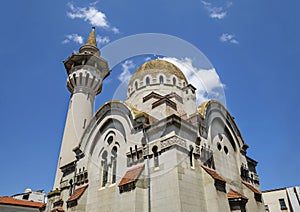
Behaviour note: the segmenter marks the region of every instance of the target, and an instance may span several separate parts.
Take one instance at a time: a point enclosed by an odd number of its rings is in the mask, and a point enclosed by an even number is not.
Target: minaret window
[[[148,76],[146,79],[146,86],[149,86],[150,84],[150,78]]]
[[[152,151],[154,155],[154,167],[159,167],[159,163],[158,152],[158,147],[156,146],[155,145],[152,149]]]
[[[136,80],[135,84],[135,88],[137,91],[138,87],[138,82]]]
[[[160,76],[159,79],[159,83],[161,84],[165,83],[164,82],[163,76]]]
[[[176,79],[177,78],[173,77],[173,85],[176,85]]]

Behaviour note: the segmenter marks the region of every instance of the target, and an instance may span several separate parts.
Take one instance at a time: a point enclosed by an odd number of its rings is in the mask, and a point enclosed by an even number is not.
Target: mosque
[[[68,75],[67,82],[67,87],[71,94],[53,189],[48,195],[48,202],[45,210],[50,212],[61,211],[156,211],[179,211],[228,212],[232,211],[251,212],[265,211],[259,184],[259,178],[256,171],[257,162],[246,155],[248,146],[244,141],[234,119],[225,107],[218,101],[212,100],[196,105],[196,98],[195,87],[189,83],[182,71],[175,65],[164,60],[157,59],[146,62],[138,68],[132,76],[128,84],[127,97],[125,101],[112,100],[105,103],[94,113],[94,105],[95,97],[101,93],[103,80],[109,76],[110,70],[107,62],[102,58],[96,42],[95,32],[93,28],[87,40],[79,50],[64,61],[64,65]]]

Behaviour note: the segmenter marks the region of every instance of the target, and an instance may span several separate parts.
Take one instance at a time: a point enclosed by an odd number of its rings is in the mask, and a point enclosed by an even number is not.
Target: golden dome
[[[185,76],[181,70],[176,66],[173,64],[169,62],[164,60],[156,59],[157,60],[152,60],[145,63],[138,68],[133,75],[130,80],[129,84],[132,84],[136,79],[140,79],[147,74],[151,74],[149,75],[155,74],[159,74],[159,73],[163,74],[167,77],[171,77],[169,76],[174,75],[179,79],[184,80],[186,84],[188,84],[187,80]]]

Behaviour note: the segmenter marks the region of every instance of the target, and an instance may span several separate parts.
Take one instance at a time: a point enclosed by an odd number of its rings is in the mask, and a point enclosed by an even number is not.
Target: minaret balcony
[[[81,92],[90,94],[95,95],[101,92],[102,86],[102,82],[103,78],[100,76],[99,72],[96,71],[95,68],[84,66],[84,67],[79,68],[71,74],[69,76],[67,80],[67,86],[70,92],[73,93]]]

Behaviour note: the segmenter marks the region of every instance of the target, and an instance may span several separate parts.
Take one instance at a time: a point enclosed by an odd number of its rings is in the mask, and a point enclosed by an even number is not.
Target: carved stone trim
[[[163,149],[171,146],[176,145],[186,148],[187,146],[187,142],[184,140],[175,136],[172,137],[165,140],[161,141],[161,148]]]

